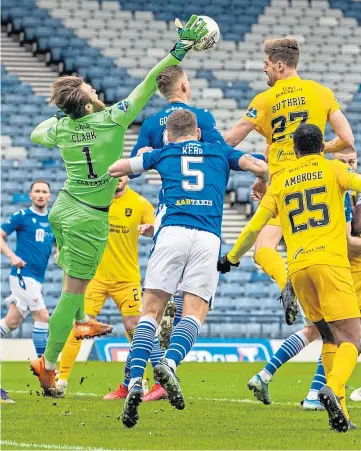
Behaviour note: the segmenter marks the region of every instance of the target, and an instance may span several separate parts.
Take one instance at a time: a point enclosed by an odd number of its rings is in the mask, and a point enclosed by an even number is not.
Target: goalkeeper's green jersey
[[[74,120],[67,116],[59,120],[51,118],[43,122],[32,132],[31,139],[35,142],[48,147],[59,146],[67,174],[67,179],[63,189],[80,201],[96,207],[106,207],[110,205],[119,179],[108,176],[108,167],[123,156],[124,137],[126,130],[133,121],[156,90],[156,77],[166,66],[179,64],[178,60],[170,54],[152,69],[143,82],[135,88],[125,100],[106,108],[102,111],[87,115],[79,119]]]

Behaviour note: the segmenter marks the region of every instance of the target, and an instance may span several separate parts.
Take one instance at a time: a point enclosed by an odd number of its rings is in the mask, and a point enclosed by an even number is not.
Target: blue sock
[[[157,321],[151,316],[147,315],[148,316],[141,317],[135,330],[131,348],[131,387],[135,380],[143,377],[144,371],[153,348],[156,331],[158,327]]]
[[[183,304],[183,293],[181,292],[180,291],[181,295],[178,295],[178,291],[173,298],[177,308],[177,310],[176,314],[174,318],[173,327],[176,327],[182,318]]]
[[[37,354],[38,357],[40,357],[44,354],[47,343],[48,335],[49,324],[47,323],[35,321],[34,324],[32,334],[32,338]]]
[[[201,325],[199,319],[192,315],[190,315],[182,318],[178,325],[173,330],[170,340],[170,345],[167,351],[165,356],[168,361],[169,365],[175,370],[180,363],[186,356],[191,349],[197,338]]]
[[[268,383],[277,370],[285,363],[300,352],[309,342],[306,336],[301,332],[297,332],[286,339],[264,368],[259,374],[261,378],[264,382]]]
[[[322,362],[322,356],[320,356],[318,362],[316,372],[313,379],[309,392],[307,396],[307,399],[313,400],[317,400],[318,398],[318,392],[324,387],[326,383],[326,379],[324,369]]]
[[[156,335],[154,342],[153,348],[151,353],[150,355],[150,359],[153,369],[160,361],[160,359],[164,357],[165,353],[165,351],[161,349],[158,337]]]

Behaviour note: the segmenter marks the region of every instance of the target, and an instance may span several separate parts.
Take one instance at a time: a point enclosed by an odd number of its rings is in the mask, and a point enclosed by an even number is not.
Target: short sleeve
[[[328,101],[328,106],[329,110],[328,111],[328,115],[332,114],[334,112],[340,109],[340,106],[332,90],[328,88],[325,88]]]
[[[358,192],[361,192],[361,176],[355,172],[345,164],[342,162],[334,159],[331,163],[336,173],[337,179],[339,184],[344,191],[351,190]]]
[[[15,231],[20,230],[23,224],[23,215],[21,211],[21,210],[11,215],[9,219],[1,225],[1,229],[8,235],[9,235]]]
[[[265,208],[269,210],[273,213],[273,217],[276,217],[278,214],[278,209],[275,195],[273,194],[271,189],[269,188],[266,193],[262,199],[260,203],[260,206]]]
[[[246,120],[255,124],[258,131],[263,131],[266,127],[267,115],[266,110],[267,112],[267,98],[264,93],[260,93],[253,99],[249,105],[247,110],[243,117]]]
[[[143,209],[141,223],[144,224],[154,224],[155,219],[154,210],[154,209],[151,203],[147,200],[143,198]]]
[[[350,196],[348,192],[346,192],[344,201],[344,205],[346,222],[350,222],[352,219],[352,209],[351,205]]]
[[[161,149],[157,149],[150,152],[147,152],[142,155],[143,159],[143,166],[144,170],[155,169],[161,152]]]
[[[227,147],[228,151],[229,149],[228,156],[228,160],[230,168],[231,169],[235,171],[242,171],[242,170],[239,165],[239,160],[245,153],[241,151],[237,150],[235,150],[232,148],[228,146]]]

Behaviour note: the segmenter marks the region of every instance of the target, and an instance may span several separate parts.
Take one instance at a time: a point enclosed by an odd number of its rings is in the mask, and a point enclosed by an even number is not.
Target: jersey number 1
[[[82,150],[86,157],[86,160],[88,168],[88,179],[93,179],[98,178],[98,174],[94,172],[93,164],[91,159],[90,148],[89,146],[85,146]]]

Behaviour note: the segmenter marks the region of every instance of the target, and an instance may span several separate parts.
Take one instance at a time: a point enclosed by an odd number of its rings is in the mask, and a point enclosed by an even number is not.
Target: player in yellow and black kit
[[[336,430],[346,432],[349,427],[349,418],[340,403],[340,398],[345,392],[345,385],[355,368],[361,345],[361,332],[360,311],[353,284],[348,256],[344,207],[344,197],[347,190],[361,191],[361,177],[341,162],[325,160],[320,154],[323,148],[323,135],[317,126],[305,124],[300,126],[293,135],[295,149],[298,160],[290,164],[288,168],[276,174],[255,215],[245,228],[230,253],[219,260],[218,269],[223,273],[228,272],[231,266],[238,265],[239,258],[252,247],[262,229],[272,217],[279,215],[281,225],[287,247],[288,273],[307,318],[317,326],[323,339],[322,359],[326,376],[326,386],[319,391],[319,400],[328,412],[331,427]]]
[[[123,319],[127,337],[130,342],[139,319],[141,308],[141,291],[140,282],[141,278],[138,260],[138,243],[139,233],[153,236],[154,212],[153,206],[144,198],[127,186],[128,176],[120,178],[109,212],[109,238],[101,261],[94,277],[88,285],[85,295],[85,310],[88,315],[95,317],[99,314],[108,297],[112,298],[118,307]],[[67,386],[67,382],[80,349],[81,342],[74,338],[73,332],[71,332],[62,353],[57,384],[57,393],[64,393]],[[125,398],[127,391],[124,386]]]
[[[254,129],[266,138],[268,161],[272,184],[273,175],[282,169],[286,168],[297,159],[293,149],[292,134],[300,124],[307,123],[317,125],[323,133],[328,120],[338,137],[326,144],[323,152],[333,152],[353,145],[354,140],[350,126],[331,90],[311,80],[301,79],[297,74],[297,67],[299,60],[299,45],[296,39],[290,38],[266,40],[264,47],[265,52],[264,71],[268,78],[267,83],[271,88],[257,95],[251,102],[245,115],[225,136],[227,143],[232,146],[238,145]],[[296,316],[296,306],[294,294],[291,284],[287,282],[287,272],[284,260],[276,250],[282,236],[279,218],[273,218],[264,229],[256,242],[254,258],[256,263],[260,265],[265,272],[276,281],[280,288],[283,305],[285,309],[287,323],[292,324]],[[265,193],[266,185],[257,179],[253,187],[253,191],[259,199]]]

